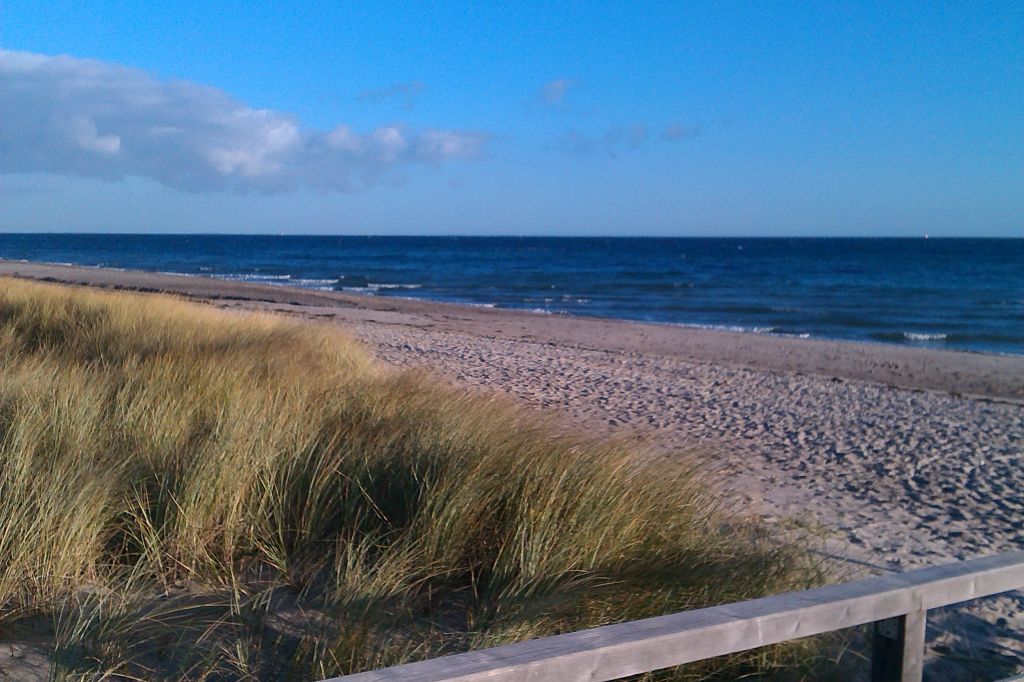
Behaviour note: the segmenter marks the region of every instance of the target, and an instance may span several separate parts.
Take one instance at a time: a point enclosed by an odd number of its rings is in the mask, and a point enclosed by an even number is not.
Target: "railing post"
[[[875,622],[872,626],[872,655],[871,678],[872,682],[921,682],[923,675],[923,664],[927,611],[919,610],[906,615]]]

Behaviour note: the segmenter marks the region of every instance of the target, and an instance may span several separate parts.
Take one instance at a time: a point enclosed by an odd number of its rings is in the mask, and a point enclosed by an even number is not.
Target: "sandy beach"
[[[850,573],[907,569],[1024,547],[1024,357],[980,354],[746,334],[322,292],[171,275],[0,261],[0,275],[110,288],[174,293],[224,308],[269,310],[342,326],[364,340],[387,364],[425,368],[472,390],[499,391],[556,414],[569,425],[629,434],[643,440],[660,457],[696,448],[708,454],[738,510],[770,522],[810,529],[821,539],[821,551],[839,561]],[[930,638],[933,651],[980,646],[1011,659],[1020,655],[1024,623],[1016,595],[933,617]],[[968,680],[971,673],[949,661],[933,664],[932,673]]]

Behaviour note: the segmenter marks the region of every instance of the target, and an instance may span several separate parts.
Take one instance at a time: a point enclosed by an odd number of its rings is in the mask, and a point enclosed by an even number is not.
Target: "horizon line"
[[[17,231],[0,231],[0,236],[56,235],[63,236],[136,236],[171,237],[177,236],[264,237],[325,237],[348,238],[434,238],[507,239],[749,239],[790,239],[838,239],[937,240],[1008,240],[1024,239],[1024,233],[1018,236],[1006,235],[943,235],[933,236],[926,233],[919,235],[719,235],[702,234],[682,235],[663,235],[645,234],[637,235],[615,234],[524,234],[502,233],[495,234],[439,233],[412,234],[408,233],[325,233],[235,232],[145,232],[57,231],[53,230]]]

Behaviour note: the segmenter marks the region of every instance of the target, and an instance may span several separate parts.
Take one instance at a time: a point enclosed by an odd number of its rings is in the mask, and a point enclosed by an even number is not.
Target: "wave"
[[[239,273],[226,273],[222,274],[214,274],[213,277],[232,281],[257,282],[269,283],[280,282],[285,282],[291,279],[291,275],[270,275]]]
[[[339,290],[352,293],[365,293],[374,294],[380,291],[393,290],[410,290],[422,288],[421,284],[376,283],[370,282],[364,285],[352,286],[346,285],[340,280],[335,280],[335,290]]]
[[[364,277],[342,276],[332,278],[296,277],[290,274],[277,275],[252,273],[218,273],[210,275],[215,278],[230,281],[237,281],[273,285],[295,286],[301,288],[329,291],[342,291],[356,293],[373,294],[385,290],[408,290],[421,288],[423,284],[389,283],[368,282]],[[186,273],[164,273],[168,274],[188,274]]]
[[[770,333],[773,335],[790,338],[808,339],[812,337],[812,333],[793,330],[782,327],[777,327]]]
[[[902,335],[904,339],[912,341],[930,341],[947,340],[947,334],[943,333],[930,333],[908,332],[903,332]]]
[[[870,339],[877,341],[893,343],[912,342],[926,342],[945,341],[949,338],[948,334],[937,332],[889,331],[885,332],[876,332],[868,335]]]
[[[739,333],[767,334],[777,336],[791,338],[808,339],[812,337],[811,332],[804,332],[773,326],[748,326],[713,324],[683,323],[667,323],[673,326],[679,326],[689,328],[717,331],[723,331]]]
[[[770,326],[754,326],[750,327],[735,325],[710,324],[688,323],[667,323],[676,326],[697,329],[746,333],[767,334],[772,334],[777,332],[777,328]]]
[[[339,278],[308,278],[294,277],[290,274],[284,275],[269,275],[246,273],[222,273],[209,275],[215,278],[230,281],[237,281],[279,286],[292,286],[300,288],[322,291],[335,291]],[[171,274],[187,274],[185,273],[167,273]]]

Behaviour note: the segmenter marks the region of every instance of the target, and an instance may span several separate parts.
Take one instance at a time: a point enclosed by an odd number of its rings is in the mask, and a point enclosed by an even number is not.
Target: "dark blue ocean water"
[[[1006,353],[1024,353],[1024,240],[931,239],[666,239],[260,236],[185,235],[8,235],[0,235],[0,257],[179,273],[492,306],[800,336]]]

